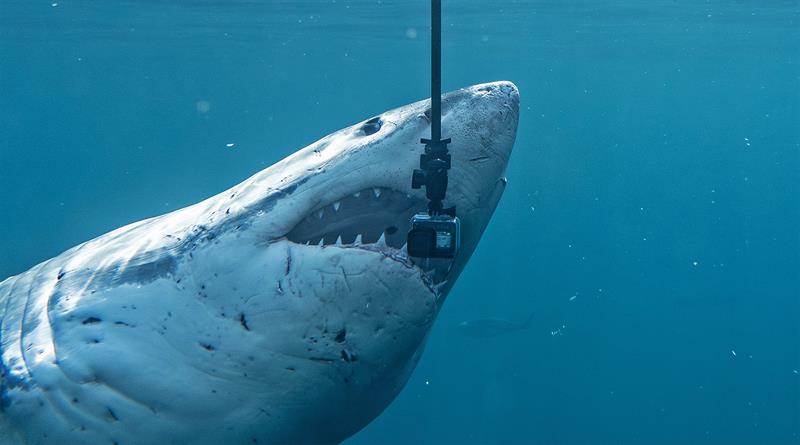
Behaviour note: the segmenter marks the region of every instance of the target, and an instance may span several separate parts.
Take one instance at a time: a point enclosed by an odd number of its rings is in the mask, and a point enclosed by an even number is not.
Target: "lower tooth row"
[[[386,246],[386,235],[384,231],[379,238],[374,244],[381,246]],[[355,239],[351,244],[354,245],[363,245],[363,238],[361,234],[358,234]],[[340,246],[344,245],[341,235],[339,235],[336,240],[335,243],[336,246]],[[316,245],[321,248],[324,244],[324,237],[322,237]],[[304,244],[310,245],[311,241],[309,240]]]

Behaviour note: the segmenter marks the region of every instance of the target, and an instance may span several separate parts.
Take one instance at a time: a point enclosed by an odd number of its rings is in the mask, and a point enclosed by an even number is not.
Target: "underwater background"
[[[381,416],[345,444],[800,444],[800,0],[685,0],[443,0],[443,90],[500,79],[515,81],[521,92],[520,130],[508,172],[509,186],[482,241],[439,316],[420,364],[403,392]],[[384,111],[429,96],[429,1],[416,1],[178,1],[0,0],[0,281],[81,242],[128,223],[183,207],[223,190],[324,135]],[[458,323],[494,317],[518,323],[533,315],[530,328],[478,339],[461,335]]]

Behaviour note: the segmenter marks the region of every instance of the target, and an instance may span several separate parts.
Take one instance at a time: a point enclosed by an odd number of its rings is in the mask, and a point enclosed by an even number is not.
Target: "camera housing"
[[[411,222],[411,228],[408,233],[407,243],[408,255],[412,257],[427,258],[454,258],[460,246],[460,220],[456,217],[445,215],[438,215],[432,216],[423,212],[412,217]]]

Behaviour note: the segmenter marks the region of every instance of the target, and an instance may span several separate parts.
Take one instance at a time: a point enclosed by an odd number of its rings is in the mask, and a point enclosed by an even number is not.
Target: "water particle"
[[[236,145],[233,143],[228,143],[227,142],[226,147],[231,148],[232,148]]]
[[[694,266],[698,266],[699,262],[698,264],[698,261],[693,261],[692,264]]]
[[[737,357],[737,354],[735,350],[731,350],[731,353],[733,357]]]
[[[416,39],[418,35],[418,33],[416,29],[414,28],[408,28],[405,33],[406,37],[410,39]]]
[[[563,335],[563,331],[566,327],[565,323],[564,325],[563,323],[558,329],[550,331],[551,336],[557,336]]]
[[[205,100],[200,100],[196,102],[196,110],[200,113],[204,113],[202,114],[209,112],[211,108],[211,105],[209,101]]]

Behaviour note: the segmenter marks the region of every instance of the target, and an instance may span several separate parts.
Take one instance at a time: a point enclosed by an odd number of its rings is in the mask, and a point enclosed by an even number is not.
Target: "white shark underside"
[[[453,263],[414,263],[403,247],[409,216],[425,208],[424,191],[410,189],[410,175],[423,148],[418,139],[429,135],[429,100],[408,105],[327,136],[221,194],[184,209],[128,225],[80,245],[0,284],[0,444],[212,444],[337,443],[356,432],[380,413],[400,391],[419,359],[427,334],[446,295],[477,244],[507,181],[503,176],[514,141],[518,118],[518,91],[507,81],[461,89],[443,97],[443,135],[452,138],[453,167],[446,205],[456,205],[462,222],[462,250]]]

